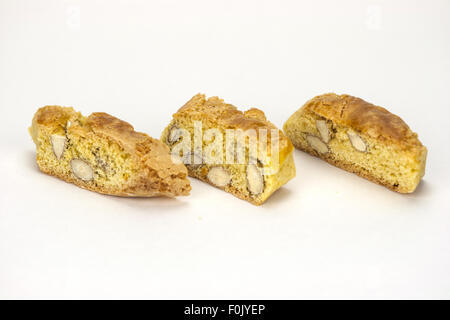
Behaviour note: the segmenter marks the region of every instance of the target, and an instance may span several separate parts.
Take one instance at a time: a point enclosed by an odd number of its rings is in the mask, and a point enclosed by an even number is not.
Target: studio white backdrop
[[[450,172],[449,167],[450,1],[441,0],[246,1],[154,0],[148,1],[0,0],[0,102],[2,121],[0,128],[0,298],[140,298],[235,298],[273,299],[319,298],[450,298]],[[242,109],[258,106],[278,127],[309,98],[326,92],[349,93],[389,109],[403,118],[429,149],[426,176],[416,192],[410,195],[397,194],[296,150],[297,177],[276,193],[264,206],[256,207],[193,179],[191,196],[175,199],[129,199],[91,193],[41,173],[35,163],[35,150],[27,131],[36,108],[50,104],[72,106],[86,114],[102,110],[133,124],[136,129],[157,138],[180,106],[197,92],[219,96]]]

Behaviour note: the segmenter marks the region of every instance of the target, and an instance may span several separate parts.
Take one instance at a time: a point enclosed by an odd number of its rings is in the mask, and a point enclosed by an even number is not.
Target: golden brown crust
[[[101,112],[92,113],[87,119],[85,128],[87,128],[96,134],[111,138],[121,145],[122,147],[130,152],[138,151],[140,145],[150,142],[159,145],[164,145],[157,140],[154,139],[143,133],[134,131],[133,126],[126,122],[116,118],[106,113]]]
[[[48,125],[63,124],[72,118],[76,118],[81,117],[80,113],[74,111],[73,107],[64,107],[52,105],[53,106],[46,106],[41,108],[36,112],[34,116],[34,120],[37,124],[42,125]]]
[[[264,112],[256,108],[252,108],[244,112],[238,110],[235,106],[226,103],[221,99],[217,97],[211,97],[207,99],[204,94],[197,94],[192,98],[173,115],[174,119],[188,117],[196,120],[208,122],[213,128],[218,126],[229,129],[240,129],[244,131],[254,129],[258,135],[260,129],[268,129],[268,144],[270,144],[270,129],[278,130],[276,126],[266,120]],[[293,151],[293,146],[290,140],[284,134],[280,129],[279,131],[279,148],[280,162],[283,162],[286,157]],[[268,145],[269,150],[271,145]]]
[[[165,128],[160,138],[173,148],[179,140],[173,142],[171,136],[172,128],[184,128],[190,131],[191,135],[195,135],[196,126],[195,122],[200,122],[203,130],[218,129],[223,132],[227,130],[241,130],[250,136],[255,134],[258,142],[257,149],[262,141],[267,141],[267,149],[260,151],[261,160],[260,164],[264,169],[262,191],[256,194],[249,189],[248,170],[243,170],[243,166],[226,163],[222,164],[231,176],[230,182],[225,187],[218,187],[208,175],[215,165],[188,165],[190,176],[197,178],[229,193],[239,198],[250,202],[255,205],[261,205],[277,190],[295,176],[295,166],[293,158],[293,146],[289,139],[274,125],[267,120],[264,112],[256,108],[252,108],[244,112],[238,110],[235,106],[226,103],[217,97],[206,98],[204,94],[197,94],[178,110],[170,124]],[[277,150],[271,148],[277,145]]]
[[[330,93],[317,96],[307,102],[303,107],[323,117],[331,120],[337,124],[351,127],[360,132],[368,134],[371,137],[387,143],[394,143],[403,149],[416,148],[422,148],[423,146],[417,138],[417,134],[411,131],[408,125],[399,117],[391,113],[382,107],[376,106],[359,98],[344,94],[340,95],[333,93]]]
[[[35,114],[30,132],[35,143],[38,144],[37,135],[41,129],[51,134],[58,131],[63,131],[68,121],[72,122],[71,126],[65,129],[72,135],[94,138],[100,137],[105,138],[112,143],[116,143],[123,148],[123,152],[134,158],[138,169],[137,183],[130,185],[124,184],[124,189],[113,192],[95,185],[86,183],[69,175],[58,175],[50,168],[39,166],[42,171],[73,183],[83,188],[102,193],[124,196],[133,196],[146,197],[162,195],[171,197],[181,195],[188,195],[191,189],[187,174],[187,168],[182,164],[173,163],[167,146],[158,140],[150,137],[146,134],[134,131],[133,126],[106,113],[92,113],[87,119],[69,107],[46,106],[39,109]]]
[[[309,153],[322,159],[333,165],[356,174],[400,193],[412,193],[419,183],[425,172],[427,149],[419,140],[417,134],[411,131],[409,127],[402,119],[383,108],[369,103],[359,98],[347,95],[338,95],[331,92],[311,99],[290,117],[284,125],[284,130],[291,139],[296,148]],[[320,141],[328,148],[328,152],[314,149],[307,137],[313,135]],[[330,140],[326,142],[316,120],[326,120]],[[354,132],[368,150],[358,149],[351,140],[348,132]],[[368,154],[367,158],[361,154]]]
[[[181,118],[188,114],[191,118],[196,119],[210,121],[214,123],[217,123],[226,128],[235,129],[241,129],[245,130],[250,129],[257,129],[264,127],[271,129],[277,129],[274,125],[267,121],[263,112],[259,109],[253,108],[244,113],[238,110],[235,106],[226,103],[221,99],[217,97],[211,97],[207,99],[204,94],[197,94],[192,98],[183,106],[182,106],[174,116],[174,118]]]

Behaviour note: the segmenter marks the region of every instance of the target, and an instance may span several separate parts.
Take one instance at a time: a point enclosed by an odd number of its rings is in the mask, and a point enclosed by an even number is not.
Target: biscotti
[[[417,134],[411,131],[407,124],[399,117],[382,108],[350,95],[339,95],[331,93],[318,96],[310,100],[289,118],[284,125],[284,131],[291,140],[295,147],[318,157],[336,166],[401,193],[412,193],[418,185],[425,172],[427,150],[418,139]]]
[[[37,163],[41,171],[54,176],[83,188],[100,193],[121,196],[143,197],[188,195],[191,188],[187,175],[187,170],[183,164],[174,163],[169,153],[169,148],[158,140],[154,139],[143,133],[136,132],[130,124],[105,113],[93,113],[89,117],[85,117],[71,107],[47,106],[39,109],[35,114],[29,131],[36,145]]]
[[[173,115],[173,119],[163,132],[161,138],[171,149],[172,155],[182,160],[187,167],[190,176],[197,178],[256,205],[264,203],[270,195],[295,176],[295,165],[293,159],[293,147],[291,143],[283,133],[267,120],[263,112],[254,108],[244,112],[216,97],[207,98],[201,94],[197,94]]]

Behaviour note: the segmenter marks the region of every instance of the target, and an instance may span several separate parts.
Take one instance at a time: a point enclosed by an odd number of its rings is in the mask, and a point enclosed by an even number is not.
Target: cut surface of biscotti
[[[216,97],[207,98],[201,94],[197,94],[175,113],[171,122],[162,133],[161,141],[165,142],[172,150],[172,155],[181,159],[187,167],[190,176],[197,178],[256,205],[264,203],[270,195],[295,176],[295,165],[293,159],[293,147],[291,143],[283,133],[267,120],[263,112],[254,108],[244,112]]]
[[[340,95],[329,93],[311,99],[288,119],[283,128],[285,133],[291,140],[295,147],[323,159],[329,163],[401,193],[410,193],[415,190],[425,172],[427,150],[418,139],[417,134],[411,131],[407,124],[399,117],[382,108],[350,95]]]
[[[34,116],[29,131],[36,146],[37,157],[37,163],[41,171],[86,189],[100,193],[120,196],[141,197],[188,195],[191,188],[187,175],[187,170],[183,164],[173,162],[167,146],[158,140],[154,139],[143,133],[136,132],[130,124],[105,113],[93,113],[89,117],[85,117],[70,107],[46,106],[39,109]]]

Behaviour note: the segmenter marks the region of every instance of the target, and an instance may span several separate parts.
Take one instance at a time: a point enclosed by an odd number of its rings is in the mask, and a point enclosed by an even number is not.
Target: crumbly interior
[[[186,161],[186,157],[184,157],[185,163],[190,176],[212,184],[208,177],[210,170],[216,167],[220,167],[226,170],[231,176],[231,180],[229,184],[222,188],[225,191],[231,193],[240,198],[251,202],[257,205],[261,204],[274,192],[292,178],[295,174],[295,166],[292,152],[287,157],[280,166],[277,173],[263,176],[263,191],[259,194],[253,194],[250,190],[247,175],[248,166],[250,162],[249,156],[250,152],[247,144],[244,149],[245,159],[245,163],[207,163],[204,151],[201,156],[197,155],[191,156],[190,160]],[[191,150],[194,150],[194,125],[192,119],[186,118],[171,121],[173,122],[165,129],[162,135],[161,140],[167,143],[171,149],[176,145],[183,142],[181,138],[174,143],[169,142],[169,136],[171,128],[182,128],[188,130],[191,136]],[[208,126],[205,121],[203,124],[203,132],[209,129],[213,128],[217,129],[217,127]],[[202,150],[206,150],[210,142],[202,140]],[[226,141],[223,141],[222,152],[225,159],[226,151]],[[255,161],[258,168],[262,170],[265,166],[259,161]],[[202,163],[194,163],[194,157],[202,160]],[[220,127],[221,131],[225,137],[225,129]],[[180,153],[180,157],[184,156]]]
[[[185,142],[182,137],[174,142],[171,138],[171,133],[174,128],[186,129],[190,136],[190,150],[194,155],[189,156],[183,159],[190,176],[197,178],[256,205],[262,204],[278,189],[295,176],[295,166],[293,158],[293,146],[280,130],[279,142],[279,154],[271,152],[269,147],[266,156],[262,155],[259,149],[257,158],[250,158],[251,152],[249,148],[251,142],[246,138],[245,145],[240,148],[235,148],[239,143],[239,139],[231,140],[227,139],[226,130],[233,129],[244,130],[265,128],[270,132],[271,129],[279,131],[276,127],[266,120],[264,113],[257,109],[250,109],[244,113],[238,110],[234,106],[227,104],[217,97],[213,97],[206,99],[204,95],[199,94],[194,97],[179,110],[171,122],[162,133],[161,140],[172,149]],[[211,163],[208,158],[208,148],[216,139],[207,140],[202,138],[202,146],[201,151],[195,149],[194,136],[205,137],[205,132],[211,129],[218,130],[224,138],[220,147],[225,161],[227,152],[234,151],[238,153],[242,152],[245,157],[240,158],[234,153],[235,162],[223,161],[216,163]],[[210,173],[224,168],[231,178],[227,185],[217,185],[211,178]],[[202,121],[202,133],[195,132],[194,121]],[[261,180],[263,185],[259,184],[251,183],[249,179],[257,177]],[[268,145],[272,143],[270,133],[267,139]],[[195,164],[194,159],[200,160]],[[255,143],[259,144],[259,139]]]
[[[49,130],[41,130],[37,138],[38,143],[37,152],[37,162],[40,168],[47,172],[51,172],[68,180],[76,181],[83,184],[87,188],[101,188],[105,193],[112,194],[122,193],[125,188],[130,184],[135,184],[128,179],[135,179],[138,167],[129,153],[127,153],[117,144],[110,141],[106,138],[91,136],[84,137],[73,133],[70,128],[59,126]],[[72,171],[71,162],[74,158],[85,161],[93,169],[94,177],[91,181],[84,181],[76,177]],[[60,135],[66,137],[66,142],[64,147],[64,151],[60,159],[57,158],[53,150],[50,137],[54,134]],[[81,119],[77,119],[73,125],[78,126],[83,125]]]
[[[190,185],[186,177],[188,172],[184,166],[172,163],[166,146],[159,141],[153,139],[144,134],[135,132],[131,125],[109,115],[101,113],[94,114],[87,118],[76,112],[71,108],[51,106],[39,109],[34,118],[30,133],[36,145],[37,163],[41,171],[50,174],[89,190],[111,195],[147,197],[163,195],[167,196],[186,195],[190,192]],[[55,145],[58,140],[63,142],[63,147],[59,149]]]
[[[366,151],[362,152],[355,149],[349,137],[353,129],[347,126],[338,124],[306,109],[291,117],[284,127],[286,135],[290,138],[295,147],[317,156],[337,166],[388,187],[395,191],[403,193],[413,192],[419,183],[424,173],[426,152],[417,153],[413,150],[406,150],[395,144],[391,144],[375,139],[364,133],[357,132],[366,146]],[[312,148],[307,139],[308,135],[323,140],[317,126],[317,120],[325,120],[329,133],[328,152],[322,153]]]

